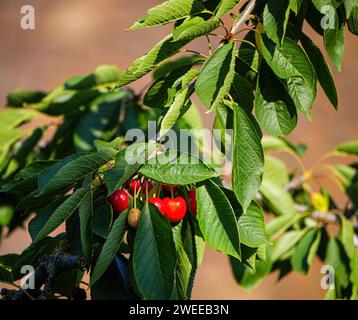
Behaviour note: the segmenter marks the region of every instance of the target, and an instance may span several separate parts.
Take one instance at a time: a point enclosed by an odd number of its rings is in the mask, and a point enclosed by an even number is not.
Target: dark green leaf
[[[337,12],[335,12],[333,30],[330,25],[329,27],[324,29],[324,45],[329,56],[331,60],[335,65],[338,71],[341,71],[343,61],[344,51],[344,20],[339,17]]]
[[[198,96],[205,106],[210,110],[215,109],[223,100],[230,90],[234,78],[235,56],[236,47],[234,43],[229,43],[221,46],[213,53],[203,66],[195,85],[195,90]]]
[[[225,15],[229,12],[238,4],[240,0],[222,0],[216,12],[215,17],[217,19],[218,19]]]
[[[262,128],[266,130],[270,134],[277,136],[284,136],[290,133],[297,125],[297,114],[295,105],[282,84],[271,71],[271,70],[262,64],[257,83],[256,92],[255,105],[256,117]]]
[[[267,236],[266,234],[264,218],[262,210],[258,204],[253,201],[247,209],[246,213],[240,216],[238,220],[238,225],[239,235],[241,243],[247,246],[255,248],[267,242]]]
[[[149,160],[149,163],[144,164],[139,171],[140,173],[149,178],[162,183],[170,184],[183,185],[195,183],[214,177],[217,174],[198,159],[188,154],[180,153],[179,155],[177,151],[170,151],[159,155],[155,158]]]
[[[145,299],[169,299],[172,293],[174,278],[174,271],[177,259],[173,237],[170,225],[168,221],[163,215],[159,213],[155,206],[146,203],[142,209],[141,215],[135,238],[133,256],[133,270],[135,281],[141,293]]]
[[[260,139],[260,134],[257,130],[257,125],[254,118],[242,108],[235,104],[233,104],[234,116],[234,135],[233,166],[232,185],[237,198],[245,211],[258,191],[260,186],[263,172],[264,162],[264,157]]]
[[[80,90],[89,89],[93,87],[108,84],[106,85],[114,84],[119,78],[120,72],[116,66],[108,65],[102,65],[96,68],[95,72],[83,77],[79,76],[78,78],[77,76],[72,78],[65,83],[65,88],[70,89]]]
[[[291,263],[294,270],[304,275],[308,273],[312,261],[309,261],[310,250],[313,246],[316,239],[319,234],[317,229],[312,229],[306,233],[298,243],[293,255],[291,258]],[[317,251],[317,244],[315,248]]]
[[[39,185],[38,194],[41,195],[48,194],[71,187],[73,185],[81,179],[92,173],[111,160],[116,156],[117,152],[116,150],[110,148],[106,148],[93,153],[85,154],[78,154],[61,161],[42,172],[39,178]]]
[[[63,223],[63,222],[71,216],[74,211],[78,209],[79,206],[85,197],[88,190],[83,188],[77,190],[60,205],[53,213],[38,233],[34,241],[37,242],[41,240]]]
[[[174,40],[184,40],[188,39],[192,40],[201,36],[207,35],[214,30],[220,25],[220,22],[216,20],[205,21],[202,17],[195,17],[193,19],[187,20],[182,24],[173,30],[173,34]]]
[[[278,46],[265,35],[257,36],[257,42],[259,49],[267,63],[276,75],[283,83],[297,108],[308,116],[311,114],[309,112],[313,105],[316,95],[316,77],[312,65],[303,51],[295,42],[287,38],[284,39],[282,46]]]
[[[118,122],[120,111],[131,96],[126,89],[118,89],[120,91],[103,94],[92,101],[87,112],[85,113],[77,124],[74,134],[74,144],[77,152],[88,151],[94,151],[94,140],[98,139],[107,140],[113,137],[118,126]]]
[[[304,49],[306,52],[315,70],[318,80],[324,91],[326,95],[336,110],[338,107],[338,99],[335,85],[330,69],[323,56],[320,50],[313,42],[309,37],[302,33],[300,40]]]
[[[197,195],[198,209],[197,218],[199,221],[200,229],[206,242],[214,249],[215,249],[241,260],[240,253],[240,246],[239,233],[234,211],[226,196],[223,192],[215,183],[209,180],[207,182],[196,189]]]
[[[84,257],[86,257],[90,262],[92,251],[92,246],[93,238],[91,226],[92,219],[93,213],[93,195],[91,189],[85,196],[79,207],[80,228],[80,232],[82,248]]]
[[[263,25],[266,33],[269,38],[277,44],[281,46],[285,34],[289,16],[290,10],[290,0],[283,0],[279,1],[275,0],[268,0],[268,1],[264,9],[263,16]]]
[[[177,53],[181,48],[187,44],[191,40],[186,40],[174,41],[172,34],[169,34],[152,48],[147,54],[135,60],[129,68],[125,72],[121,74],[120,78],[117,84],[118,87],[124,86],[142,77],[157,67],[163,61]]]
[[[90,281],[90,286],[93,286],[101,277],[107,269],[111,263],[117,252],[123,239],[124,234],[126,229],[127,213],[121,213],[115,221],[99,256]]]
[[[248,111],[251,112],[253,108],[254,102],[254,95],[251,84],[247,79],[242,76],[238,74],[235,74],[230,91],[230,94],[235,102],[240,106],[244,108]]]
[[[204,7],[200,1],[196,0],[168,0],[161,4],[148,10],[147,15],[143,17],[138,20],[131,26],[130,30],[135,30],[161,25],[175,21],[203,11]]]

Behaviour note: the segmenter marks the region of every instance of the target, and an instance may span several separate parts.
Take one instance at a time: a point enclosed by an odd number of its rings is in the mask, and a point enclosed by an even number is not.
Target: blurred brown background
[[[4,106],[7,93],[17,87],[32,89],[50,90],[70,77],[91,72],[100,64],[116,64],[123,70],[136,58],[144,53],[163,36],[168,32],[169,27],[161,27],[140,31],[124,31],[139,17],[145,14],[146,10],[163,1],[157,0],[51,0],[0,0],[0,105]],[[346,36],[346,47],[343,70],[340,74],[332,67],[339,95],[340,109],[338,113],[333,109],[320,88],[314,110],[312,124],[301,116],[298,128],[288,137],[292,143],[307,142],[309,149],[305,162],[308,166],[313,165],[317,159],[339,142],[349,139],[357,138],[358,92],[357,84],[358,68],[357,60],[358,54],[358,40],[347,31]],[[269,277],[254,291],[247,293],[235,283],[226,257],[207,248],[203,265],[198,273],[193,295],[193,299],[321,299],[325,293],[320,287],[320,264],[316,260],[308,278],[293,273],[278,283],[276,274]],[[1,244],[0,253],[21,252],[31,241],[25,231],[19,231]],[[36,29],[23,31],[20,27],[20,7],[29,4],[35,6],[36,22]],[[189,47],[206,53],[207,46],[205,41],[197,41]],[[131,86],[138,91],[150,80],[146,78],[138,81]],[[307,32],[322,46],[321,40],[307,27]],[[209,125],[212,115],[203,114],[204,122]]]

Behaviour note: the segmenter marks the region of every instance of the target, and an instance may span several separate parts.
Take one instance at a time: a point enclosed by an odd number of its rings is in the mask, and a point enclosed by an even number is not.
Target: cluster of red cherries
[[[184,217],[187,212],[187,204],[183,197],[179,196],[174,197],[173,195],[179,190],[179,186],[173,185],[161,184],[161,188],[171,194],[173,197],[165,197],[162,199],[156,196],[152,197],[148,196],[149,192],[154,188],[153,184],[148,180],[144,180],[142,183],[138,178],[133,180],[129,180],[124,184],[124,188],[114,191],[112,195],[108,197],[108,201],[111,205],[114,212],[118,215],[129,207],[130,203],[130,195],[134,196],[134,202],[136,205],[136,198],[142,196],[146,195],[149,202],[156,206],[159,212],[161,212],[170,222],[175,223],[180,222]],[[136,206],[129,211],[127,219],[129,225],[135,229],[138,225],[141,212]],[[190,189],[187,193],[189,210],[195,217],[197,210],[196,193],[194,189]]]

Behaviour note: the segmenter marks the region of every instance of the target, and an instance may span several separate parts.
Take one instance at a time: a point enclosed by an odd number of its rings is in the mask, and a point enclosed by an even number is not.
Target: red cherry
[[[180,188],[176,185],[162,184],[162,189],[168,192],[176,191]]]
[[[169,198],[167,197],[163,199],[164,207],[164,215],[168,218],[170,222],[177,222],[181,221],[184,217],[186,213],[187,209],[187,206],[185,200],[181,197],[179,196],[175,198]]]
[[[189,208],[191,213],[195,216],[197,212],[197,208],[196,191],[193,189],[189,191],[188,194]]]
[[[153,186],[151,182],[147,180],[145,180],[142,184],[142,193],[144,193],[148,191],[149,192],[153,187]]]
[[[154,198],[149,198],[149,202],[156,206],[161,213],[164,214],[165,205],[164,204],[163,200],[157,197],[152,197]]]
[[[130,184],[130,192],[132,196],[133,194],[133,196],[138,193],[139,187],[140,189],[141,184],[139,180],[133,180]]]
[[[108,201],[112,206],[113,210],[118,214],[122,212],[128,208],[130,201],[129,195],[128,194],[126,190],[121,189],[114,191],[114,192],[109,198],[108,196]]]

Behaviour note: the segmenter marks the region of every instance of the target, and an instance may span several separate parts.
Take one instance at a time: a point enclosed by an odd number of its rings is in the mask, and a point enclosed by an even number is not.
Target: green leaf
[[[297,114],[295,105],[282,84],[271,71],[271,70],[262,64],[257,82],[255,104],[256,117],[261,127],[267,131],[270,134],[278,137],[287,135],[297,126]]]
[[[118,81],[119,77],[120,77],[120,73],[119,69],[115,66],[111,65],[101,65],[96,68],[95,72],[83,77],[81,76],[76,76],[68,80],[64,85],[66,89],[71,89],[80,90],[89,89],[96,86],[113,84]]]
[[[116,156],[117,152],[116,150],[109,148],[103,149],[96,152],[85,154],[78,154],[72,157],[67,158],[59,162],[42,172],[39,177],[39,182],[38,195],[50,194],[63,189],[69,188],[81,179],[94,172],[111,160]]]
[[[343,61],[344,51],[344,20],[339,17],[337,12],[335,10],[334,23],[334,29],[328,28],[324,28],[324,45],[327,52],[331,60],[335,65],[338,71],[341,71]]]
[[[37,242],[45,238],[48,234],[52,232],[74,213],[78,208],[89,190],[82,188],[77,190],[60,205],[53,213],[39,232],[33,242]]]
[[[135,238],[133,253],[133,272],[136,284],[144,299],[170,299],[174,280],[174,272],[177,258],[171,228],[169,222],[153,205],[146,203],[142,209],[141,215]]]
[[[213,133],[215,140],[215,142],[221,152],[226,155],[229,160],[233,159],[232,158],[232,148],[233,116],[233,111],[228,107],[224,104],[220,104],[216,110],[216,115],[213,124]]]
[[[266,33],[269,38],[277,44],[281,46],[285,34],[289,16],[290,10],[290,0],[283,0],[279,1],[275,0],[269,0],[265,6],[263,14],[263,25]]]
[[[215,176],[217,174],[198,159],[188,154],[182,153],[178,154],[178,152],[172,150],[159,155],[155,158],[150,159],[148,163],[144,164],[140,169],[139,172],[143,175],[158,182],[168,184],[183,185],[195,183],[206,180]]]
[[[39,211],[37,215],[29,222],[28,229],[30,235],[32,240],[34,241],[39,233],[47,222],[58,207],[63,203],[65,199],[61,197],[61,198],[49,204]]]
[[[281,80],[296,106],[302,112],[309,116],[309,112],[313,105],[316,95],[316,77],[312,65],[303,51],[295,42],[287,38],[284,39],[282,46],[278,46],[264,34],[257,36],[257,44],[259,49],[267,63],[279,79]]]
[[[293,255],[291,258],[291,262],[292,266],[295,271],[304,275],[308,273],[310,267],[312,262],[308,258],[311,252],[310,251],[313,246],[316,239],[319,234],[317,229],[312,229],[306,233],[298,243],[296,247]],[[315,249],[317,250],[317,244]]]
[[[120,78],[117,84],[118,87],[124,86],[132,82],[137,80],[147,74],[158,66],[165,60],[177,53],[181,48],[192,40],[186,40],[174,41],[172,34],[169,34],[153,47],[148,53],[141,57],[135,60],[129,68],[124,72],[120,76]]]
[[[14,210],[12,206],[6,205],[0,205],[0,226],[5,226],[9,225],[13,216],[14,212]]]
[[[269,180],[263,180],[260,189],[260,191],[264,197],[267,201],[271,209],[275,214],[280,215],[294,215],[296,212],[294,205],[294,202],[291,195],[282,187],[274,182]]]
[[[303,0],[290,0],[290,7],[293,12],[297,15],[301,7]]]
[[[287,230],[302,218],[303,218],[305,214],[303,213],[295,213],[297,214],[289,215],[282,215],[273,219],[267,224],[266,228],[269,238],[271,238],[280,232],[281,233],[285,232]]]
[[[109,142],[105,141],[98,140],[94,140],[94,145],[97,151],[107,148],[111,148],[116,150],[119,151],[123,149],[125,144],[125,138],[122,136],[120,136]]]
[[[284,152],[293,153],[301,157],[305,154],[306,146],[305,144],[294,145],[285,139],[266,135],[267,136],[263,136],[262,141],[263,148],[265,152]]]
[[[256,76],[258,72],[261,61],[260,54],[258,50],[249,43],[255,43],[255,31],[249,31],[243,40],[250,42],[242,42],[238,49],[238,53],[235,65],[235,71],[242,76],[246,78],[252,82],[255,82]]]
[[[350,155],[358,155],[358,140],[351,140],[338,145],[335,150],[338,152],[343,153]]]
[[[8,153],[12,145],[22,137],[22,133],[18,130],[14,129],[1,129],[0,127],[0,170],[2,170],[4,164],[3,164],[6,159],[8,155]]]
[[[195,237],[194,226],[189,223],[188,219],[186,219],[181,230],[181,239],[182,245],[178,251],[178,258],[175,273],[176,271],[176,280],[177,290],[178,296],[182,299],[186,300],[191,298],[191,293],[196,272],[198,264],[197,257],[196,239]]]
[[[302,32],[300,40],[304,49],[308,56],[313,66],[317,76],[319,82],[326,95],[335,109],[338,109],[338,100],[337,93],[334,81],[329,67],[325,60],[325,59],[319,48],[315,45],[311,39]]]
[[[29,103],[29,104],[38,102],[42,100],[46,95],[46,93],[38,91],[32,91],[21,89],[19,88],[12,91],[8,94],[7,99],[7,106],[17,107],[21,107],[25,105],[23,104]]]
[[[266,234],[264,218],[262,210],[259,205],[254,202],[253,201],[247,209],[246,213],[240,216],[238,220],[238,225],[239,235],[241,243],[249,247],[255,248],[263,244],[267,243],[267,236]]]
[[[120,188],[123,184],[137,172],[141,165],[140,159],[141,155],[145,150],[143,145],[132,145],[127,149],[120,151],[117,155],[115,165],[113,168],[104,172],[104,178],[106,185],[108,188],[108,193],[111,194],[116,190]],[[138,153],[131,152],[137,149]]]
[[[189,128],[194,129],[203,129],[203,125],[200,111],[198,107],[192,102],[191,103],[189,108],[182,117],[181,119],[186,123]]]
[[[304,230],[297,230],[289,231],[284,234],[279,238],[276,240],[272,248],[271,254],[271,258],[273,262],[280,260],[281,257],[286,254],[289,250],[295,246],[298,241],[305,235],[308,230],[306,229],[302,229]]]
[[[91,228],[93,232],[94,233],[99,236],[106,239],[111,229],[111,227],[113,220],[113,211],[111,206],[107,203],[102,203],[106,200],[100,197],[102,204],[98,205],[99,206],[94,205],[95,207],[91,224]]]
[[[358,0],[343,0],[343,2],[345,9],[346,14],[346,18],[349,19],[352,14],[355,11],[353,10],[358,10],[356,9],[358,6]]]
[[[6,108],[0,112],[0,127],[2,130],[9,129],[13,129],[17,127],[19,125],[24,122],[29,121],[36,117],[36,115],[32,110],[24,109],[10,108]]]
[[[256,195],[260,187],[264,165],[264,157],[259,134],[257,131],[257,125],[254,118],[243,109],[234,103],[233,105],[234,115],[234,136],[233,165],[232,186],[238,200],[242,206],[244,211],[245,212],[251,201]]]
[[[220,21],[214,20],[210,21],[206,21],[200,17],[195,17],[191,19],[184,21],[180,26],[176,27],[173,31],[173,37],[175,41],[180,40],[185,40],[189,39],[191,40],[208,34],[220,26]]]
[[[99,96],[100,92],[95,89],[88,89],[81,91],[74,90],[70,89],[66,89],[58,92],[54,96],[48,95],[43,101],[43,106],[39,109],[48,114],[57,116],[58,115],[69,114],[80,111],[80,108],[98,96]]]
[[[194,90],[191,88],[190,83],[197,75],[197,71],[191,70],[183,76],[182,85],[182,89],[177,92],[171,105],[166,110],[160,122],[160,129],[158,134],[160,139],[166,134],[185,113],[189,109],[190,105],[190,101],[188,99]]]
[[[197,218],[199,222],[200,229],[206,242],[214,249],[234,257],[241,260],[240,253],[240,244],[238,227],[233,209],[225,194],[223,192],[215,183],[209,180],[196,189],[198,206],[197,213]]]
[[[355,254],[352,259],[351,262],[351,267],[352,271],[351,272],[350,280],[357,288],[358,286],[358,255],[356,254]]]
[[[123,239],[124,234],[126,229],[127,213],[121,213],[117,218],[114,223],[108,236],[104,244],[95,266],[90,282],[90,286],[93,286],[101,277],[107,269],[111,263],[117,252]]]
[[[246,110],[250,112],[252,111],[254,103],[254,96],[251,84],[247,79],[242,76],[238,74],[235,74],[230,91],[230,94],[235,102]]]
[[[196,0],[168,0],[161,4],[148,10],[147,15],[137,20],[130,28],[130,30],[135,30],[161,25],[175,21],[203,11],[204,7],[200,1]]]
[[[0,283],[3,281],[11,283],[14,281],[12,273],[12,271],[14,267],[19,256],[20,255],[14,254],[8,254],[0,256]]]
[[[241,0],[222,0],[217,10],[215,15],[215,19],[218,19],[230,12],[239,2]]]
[[[92,246],[93,238],[91,226],[91,222],[93,214],[93,194],[91,189],[85,196],[79,207],[80,229],[80,233],[82,249],[84,257],[89,261],[90,261],[92,253]]]
[[[275,157],[269,155],[265,155],[265,160],[264,171],[263,180],[268,180],[273,181],[277,184],[281,186],[285,186],[289,181],[289,174],[288,169],[284,162],[281,160]]]
[[[155,81],[151,86],[146,93],[144,97],[144,104],[149,107],[154,108],[162,108],[166,106],[169,102],[169,94],[170,90],[176,90],[176,88],[172,88],[174,84],[179,79],[186,73],[190,70],[193,64],[191,59],[189,64],[183,65],[180,64],[180,67],[175,68],[170,72],[162,76]]]
[[[91,288],[91,300],[129,300],[137,298],[128,290],[126,281],[128,281],[126,278],[125,280],[122,273],[116,266],[116,262],[112,261],[109,266],[99,279]],[[120,259],[117,255],[114,259]],[[127,272],[129,271],[125,269]]]
[[[334,269],[334,277],[336,290],[340,290],[341,287],[346,288],[349,284],[349,261],[344,249],[341,243],[338,239],[334,238],[330,238],[327,246],[326,257],[326,264],[331,265]]]
[[[205,106],[210,110],[215,109],[223,100],[229,91],[231,87],[234,77],[235,57],[236,47],[235,43],[229,43],[221,46],[213,53],[203,66],[195,85],[195,89],[196,93]]]
[[[254,268],[251,268],[240,262],[236,259],[230,257],[230,262],[234,277],[237,282],[238,282],[240,286],[247,290],[251,290],[258,286],[262,281],[266,275],[270,272],[272,265],[270,259],[263,261],[256,260],[255,263]]]
[[[346,192],[353,204],[358,205],[358,172],[357,167],[350,166],[346,165],[336,165],[331,167],[332,172],[338,177],[340,182],[341,182],[342,189]]]
[[[345,250],[348,257],[352,260],[356,254],[354,242],[354,228],[352,222],[350,221],[346,218],[342,216],[341,219],[341,227],[340,231],[339,238]]]
[[[167,87],[171,87],[174,82],[182,75],[186,73],[192,66],[196,64],[201,63],[205,60],[201,55],[195,54],[190,54],[192,55],[178,57],[174,60],[169,61],[162,64],[153,72],[153,79],[157,81],[158,80],[163,77],[165,77],[171,75],[171,77],[175,78],[176,79],[172,80],[172,84]],[[179,75],[176,74],[178,70],[182,70],[183,66],[184,67],[188,68]]]
[[[127,90],[119,89],[119,91],[103,94],[92,101],[87,112],[81,117],[76,126],[74,134],[74,144],[77,152],[86,151],[93,151],[95,147],[93,142],[97,139],[110,140],[107,138],[112,138],[118,126],[118,121],[120,109],[128,100],[131,95]]]

